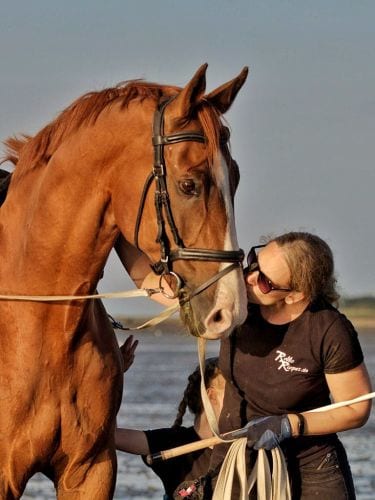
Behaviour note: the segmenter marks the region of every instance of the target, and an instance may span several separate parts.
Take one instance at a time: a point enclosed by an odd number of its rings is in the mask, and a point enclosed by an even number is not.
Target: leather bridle
[[[179,297],[181,305],[210,286],[223,276],[241,265],[245,254],[242,249],[230,251],[193,248],[185,248],[173,218],[166,181],[166,168],[164,156],[164,146],[186,141],[193,141],[203,143],[207,141],[201,132],[191,131],[180,132],[168,135],[164,135],[164,113],[167,106],[171,101],[173,97],[160,103],[154,114],[152,143],[154,151],[154,163],[152,171],[147,178],[142,193],[135,226],[134,237],[135,245],[139,250],[138,237],[146,196],[153,180],[156,186],[154,199],[157,223],[157,236],[156,241],[160,246],[160,260],[152,265],[154,272],[160,276],[160,286],[163,276],[172,275],[176,280],[176,289],[173,296],[164,293],[170,298]],[[173,270],[172,265],[175,260],[191,260],[215,262],[227,262],[231,264],[212,277],[193,291],[181,294],[183,281]],[[168,223],[176,248],[171,249],[170,242],[166,230],[166,223]]]

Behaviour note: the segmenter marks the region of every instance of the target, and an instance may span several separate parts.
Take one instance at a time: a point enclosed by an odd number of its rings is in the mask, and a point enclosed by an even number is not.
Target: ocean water
[[[198,362],[196,340],[181,331],[177,333],[168,331],[163,327],[150,331],[135,333],[136,337],[139,341],[134,364],[125,375],[125,381],[123,399],[118,418],[118,425],[124,427],[142,429],[166,427],[172,424],[186,383],[187,376],[196,366]],[[363,428],[342,433],[340,437],[347,451],[354,479],[358,500],[375,500],[375,409],[372,414],[368,422]],[[160,481],[143,462],[140,457],[118,452],[118,472],[115,495],[115,500],[161,500],[163,495],[163,489]],[[52,483],[41,474],[37,474],[29,482],[22,499],[52,500],[56,498]],[[360,338],[370,376],[375,387],[375,330],[361,330]],[[207,343],[207,356],[217,355],[219,346],[218,342],[212,341]],[[119,341],[121,344],[127,335],[118,334]],[[187,417],[185,425],[191,424],[191,417]]]

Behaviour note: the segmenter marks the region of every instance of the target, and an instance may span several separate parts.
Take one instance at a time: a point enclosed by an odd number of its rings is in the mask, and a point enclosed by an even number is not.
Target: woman
[[[117,428],[115,436],[116,448],[121,451],[135,454],[144,455],[175,447],[212,436],[203,407],[200,395],[201,374],[198,366],[188,378],[188,383],[185,389],[183,397],[179,405],[176,418],[172,427],[145,431],[131,429]],[[181,496],[179,492],[184,496],[185,490],[192,491],[197,487],[197,481],[192,490],[191,485],[198,478],[207,475],[212,450],[208,448],[164,461],[156,462],[150,466],[162,481],[165,489],[165,500],[174,499],[173,492],[177,489],[177,499]],[[224,386],[225,382],[218,368],[218,357],[206,359],[204,376],[207,393],[217,418],[221,411],[224,394]],[[130,336],[121,348],[124,361],[125,371],[129,368],[133,361],[136,344]],[[194,416],[194,425],[189,427],[182,427],[183,418],[187,407]]]
[[[309,410],[336,402],[348,400],[372,391],[357,334],[352,325],[333,305],[339,297],[335,288],[334,265],[331,250],[323,240],[312,234],[301,232],[291,232],[272,239],[268,244],[252,248],[248,255],[248,266],[245,270],[249,307],[247,321],[221,344],[219,366],[227,381],[223,409],[220,419],[220,431],[224,432],[244,426],[249,421],[256,422],[249,434],[249,446],[270,449],[280,443],[288,464],[293,499],[355,499],[355,493],[351,474],[345,451],[336,433],[364,425],[370,413],[371,403],[367,401],[319,413],[308,413]],[[223,447],[219,445],[212,459],[212,468],[222,459]]]

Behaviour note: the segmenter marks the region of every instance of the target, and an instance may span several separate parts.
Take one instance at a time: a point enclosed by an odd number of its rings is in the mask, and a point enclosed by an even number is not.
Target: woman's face
[[[259,251],[258,258],[259,269],[263,274],[272,284],[276,288],[289,288],[291,275],[282,248],[278,246],[276,242],[271,242]],[[259,271],[257,270],[248,274],[245,279],[246,283],[248,302],[263,305],[272,305],[284,299],[291,292],[283,290],[272,290],[266,294],[259,289],[258,283]]]

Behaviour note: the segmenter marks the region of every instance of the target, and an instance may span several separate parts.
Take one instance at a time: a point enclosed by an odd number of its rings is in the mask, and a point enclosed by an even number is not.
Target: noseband
[[[156,241],[160,246],[160,260],[152,265],[154,272],[160,276],[160,286],[163,277],[168,275],[174,277],[176,281],[176,289],[173,296],[164,294],[170,298],[179,297],[181,306],[185,304],[194,296],[200,293],[226,274],[241,265],[244,257],[244,250],[231,251],[194,248],[185,248],[173,218],[166,182],[166,168],[164,156],[164,146],[181,142],[190,141],[206,143],[205,136],[201,133],[193,131],[180,132],[169,135],[164,135],[164,113],[167,106],[171,101],[173,97],[159,104],[154,114],[152,143],[154,151],[154,163],[152,171],[146,180],[141,198],[136,221],[134,236],[135,245],[139,250],[138,237],[146,196],[153,180],[156,186],[154,199],[157,223],[157,236]],[[190,293],[181,293],[183,283],[181,279],[172,269],[172,263],[177,260],[190,260],[216,262],[227,262],[232,264],[222,270]],[[176,248],[171,250],[170,243],[166,230],[166,223],[168,223]]]

